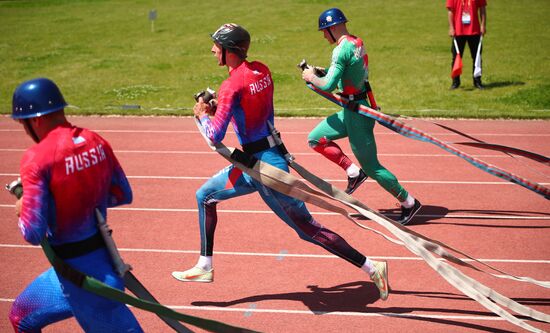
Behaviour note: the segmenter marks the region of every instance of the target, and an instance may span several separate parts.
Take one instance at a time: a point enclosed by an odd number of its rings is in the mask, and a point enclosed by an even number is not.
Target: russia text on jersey
[[[265,76],[259,80],[253,83],[249,84],[250,92],[251,95],[253,95],[260,92],[271,85],[271,79],[269,75]]]
[[[94,165],[98,164],[106,159],[106,155],[103,148],[100,143],[98,146],[90,149],[79,154],[66,157],[65,158],[66,175],[69,175],[77,171],[81,171]]]

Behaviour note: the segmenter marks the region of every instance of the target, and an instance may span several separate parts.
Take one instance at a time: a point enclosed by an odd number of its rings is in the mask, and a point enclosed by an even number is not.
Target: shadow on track
[[[316,315],[322,315],[334,312],[377,313],[384,316],[395,317],[435,323],[452,326],[458,326],[466,328],[490,332],[512,332],[478,324],[443,318],[430,318],[428,313],[455,315],[465,315],[489,317],[496,317],[491,312],[446,308],[414,307],[375,307],[369,306],[379,299],[378,291],[372,282],[358,281],[325,288],[314,285],[306,286],[310,291],[255,295],[227,301],[195,301],[190,304],[197,306],[205,306],[228,307],[246,303],[250,303],[256,307],[254,303],[273,300],[283,300],[300,302]],[[423,292],[392,290],[390,294],[399,295],[473,302],[470,298],[460,294],[437,292]],[[550,305],[550,299],[527,299],[523,298],[515,300],[528,304]],[[427,317],[418,317],[419,313]]]
[[[503,228],[507,228],[512,229],[516,228],[535,229],[546,229],[550,228],[550,220],[546,225],[534,224],[529,220],[524,220],[519,224],[520,220],[525,217],[534,217],[549,218],[550,214],[543,212],[513,211],[501,210],[485,210],[457,209],[451,210],[445,207],[429,205],[424,205],[419,212],[408,226],[427,224],[437,224],[452,225],[474,227]],[[400,212],[400,208],[393,208],[391,209],[381,209],[379,212],[391,218],[396,218]],[[443,218],[466,221],[471,220],[476,222],[435,222]],[[512,221],[516,224],[505,224],[501,223],[497,224],[488,221]],[[517,217],[518,220],[502,217],[504,216]],[[361,215],[358,220],[366,220]],[[487,223],[480,223],[480,220],[487,221]]]
[[[367,306],[379,299],[379,294],[375,285],[371,282],[357,281],[326,288],[322,288],[316,285],[306,286],[310,291],[275,294],[256,295],[225,302],[195,301],[190,304],[200,306],[216,306],[225,307],[245,303],[251,303],[269,300],[288,300],[301,302],[313,312],[317,314],[322,314],[335,311],[370,312]]]

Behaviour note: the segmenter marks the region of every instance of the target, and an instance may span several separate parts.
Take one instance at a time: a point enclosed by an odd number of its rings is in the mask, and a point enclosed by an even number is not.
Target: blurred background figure
[[[461,84],[459,71],[455,73],[455,61],[462,56],[466,42],[468,44],[473,62],[473,85],[479,89],[484,89],[481,79],[481,57],[482,45],[481,47],[482,37],[486,32],[486,0],[447,0],[446,5],[448,12],[449,36],[453,38],[451,49],[452,53],[452,61],[451,65],[453,73],[453,80],[450,89],[457,89]]]

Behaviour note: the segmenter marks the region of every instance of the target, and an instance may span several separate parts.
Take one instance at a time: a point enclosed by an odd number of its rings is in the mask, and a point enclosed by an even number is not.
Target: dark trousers
[[[464,51],[466,43],[468,43],[472,60],[472,74],[475,67],[475,59],[481,35],[465,35],[461,36],[455,36],[459,50],[461,55],[464,60]],[[451,68],[452,70],[456,55],[456,50],[453,42],[452,41],[451,49],[452,53],[452,57]],[[480,58],[482,53],[483,46],[480,51]]]

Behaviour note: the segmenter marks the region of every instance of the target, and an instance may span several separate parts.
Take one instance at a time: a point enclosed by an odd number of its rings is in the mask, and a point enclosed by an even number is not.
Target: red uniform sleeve
[[[133,194],[128,180],[119,162],[111,148],[109,144],[105,141],[105,147],[108,152],[111,156],[111,158],[113,165],[113,173],[110,186],[109,191],[108,207],[113,207],[125,204],[130,204],[133,199]]]
[[[28,242],[35,245],[39,244],[46,234],[48,230],[48,220],[55,212],[55,207],[48,189],[48,182],[43,172],[33,160],[34,152],[28,151],[24,156],[21,162],[21,175],[24,192],[22,199],[22,206],[18,224],[24,239]]]
[[[212,120],[208,117],[202,117],[200,121],[206,135],[213,143],[219,143],[224,139],[228,126],[233,116],[233,107],[238,104],[239,98],[239,92],[236,88],[232,86],[230,80],[226,80],[220,87],[218,94],[218,102],[215,115]]]

